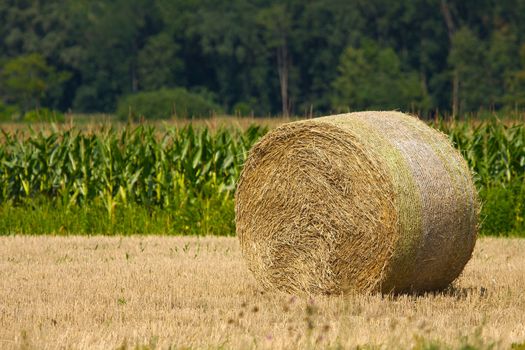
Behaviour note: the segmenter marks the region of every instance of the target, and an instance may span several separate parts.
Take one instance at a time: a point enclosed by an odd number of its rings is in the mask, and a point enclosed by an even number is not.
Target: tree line
[[[287,114],[306,115],[361,109],[402,109],[428,115],[438,112],[457,115],[482,110],[522,109],[525,104],[525,0],[310,0],[80,0],[70,1],[48,0],[5,0],[0,3],[0,105],[13,105],[22,110],[41,107],[78,112],[114,112],[120,99],[131,94],[169,89],[183,89],[218,105],[227,113],[266,115]]]

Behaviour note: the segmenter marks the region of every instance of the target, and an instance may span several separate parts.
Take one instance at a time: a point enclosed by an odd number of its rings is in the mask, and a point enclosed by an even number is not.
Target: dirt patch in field
[[[444,293],[413,296],[350,295],[303,299],[285,294],[269,294],[261,292],[244,265],[236,238],[116,237],[0,237],[0,348],[87,348],[92,349],[133,348],[138,344],[150,348],[184,347],[201,348],[327,348],[383,345],[389,348],[423,348],[431,344],[458,347],[467,343],[480,348],[493,345],[497,348],[508,348],[511,344],[525,341],[525,240],[503,239],[480,239],[473,257],[458,281]]]

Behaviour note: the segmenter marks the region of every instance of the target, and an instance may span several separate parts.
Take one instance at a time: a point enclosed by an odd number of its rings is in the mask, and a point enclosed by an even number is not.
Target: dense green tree
[[[506,82],[506,86],[509,92],[505,96],[505,106],[518,110],[523,110],[525,107],[525,44],[523,44],[520,49],[520,56],[519,54],[520,61],[519,68],[515,71],[511,73],[507,76]]]
[[[312,1],[307,5],[300,1],[296,2],[295,12],[296,20],[293,26],[291,45],[293,53],[293,64],[295,71],[292,82],[292,92],[294,100],[294,113],[308,115],[312,113],[328,112],[331,107],[331,82],[338,76],[337,68],[341,54],[346,47],[358,44],[364,30],[365,20],[353,2],[345,2],[336,0]]]
[[[42,56],[38,54],[28,54],[7,60],[0,71],[0,92],[3,96],[3,100],[16,104],[22,111],[27,111],[28,109],[40,107],[41,102],[48,93],[68,79],[68,74],[63,72],[58,72],[47,64]]]
[[[423,97],[417,75],[413,72],[405,72],[401,70],[401,64],[399,58],[391,48],[381,48],[376,44],[367,41],[362,48],[349,47],[343,53],[339,67],[339,75],[333,83],[334,88],[333,109],[340,110],[385,109],[415,110],[421,107]]]
[[[184,62],[178,56],[179,47],[168,34],[164,32],[148,38],[144,46],[138,54],[137,64],[139,88],[146,90],[153,90],[165,87],[175,86],[179,83],[177,79],[181,74],[184,68]]]
[[[259,11],[256,18],[257,23],[261,28],[262,35],[265,41],[265,46],[270,50],[275,52],[274,57],[276,70],[278,74],[281,104],[281,114],[287,117],[290,113],[291,107],[290,95],[289,97],[290,74],[292,63],[290,45],[290,39],[292,22],[291,13],[286,3],[276,3]]]
[[[258,7],[251,3],[243,0],[237,0],[218,4],[205,8],[201,8],[198,12],[197,26],[192,34],[194,42],[198,42],[202,49],[203,57],[196,56],[191,70],[198,72],[208,72],[207,76],[192,77],[194,81],[198,78],[196,85],[203,85],[217,92],[225,108],[234,111],[233,105],[250,103],[252,108],[257,114],[276,113],[280,110],[276,108],[279,102],[278,86],[274,81],[274,66],[270,50],[266,48],[263,38],[256,21]],[[215,66],[209,67],[208,62],[213,62]]]
[[[74,51],[79,49],[82,45],[75,36],[74,30],[82,23],[72,21],[68,13],[70,2],[64,3],[58,0],[36,1],[20,1],[8,0],[0,3],[0,56],[0,67],[2,60],[37,53],[41,55],[49,65],[57,71],[64,73],[70,76],[74,73],[73,67],[69,64],[68,59]],[[52,86],[41,102],[45,105],[52,107],[66,109],[70,104],[75,85],[75,79],[63,80],[61,85],[47,84]]]
[[[491,97],[491,88],[490,73],[487,58],[487,44],[480,40],[470,29],[464,27],[454,33],[452,40],[452,47],[449,56],[449,63],[453,71],[457,74],[458,84],[457,88],[458,104],[458,113],[475,111],[481,108],[492,108],[494,105],[494,101]]]
[[[486,60],[487,60],[489,72],[489,81],[485,84],[489,86],[489,99],[494,109],[498,109],[504,107],[514,106],[511,97],[512,93],[507,83],[519,68],[520,62],[519,49],[519,47],[516,34],[506,25],[491,34]]]
[[[82,81],[73,102],[75,108],[86,111],[114,111],[116,104],[116,98],[120,95],[139,91],[138,55],[145,43],[147,37],[158,32],[158,13],[155,8],[155,4],[147,0],[118,0],[112,1],[97,0],[93,1],[87,1],[78,9],[86,13],[87,19],[86,27],[82,39],[86,48],[86,55],[80,68]]]

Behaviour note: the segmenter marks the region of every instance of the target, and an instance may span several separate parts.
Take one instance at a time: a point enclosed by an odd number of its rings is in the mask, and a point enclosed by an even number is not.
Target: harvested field
[[[135,237],[53,237],[9,236],[0,239],[0,348],[52,349],[57,348],[88,348],[92,349],[133,348],[138,344],[147,348],[187,347],[196,348],[344,348],[360,346],[425,349],[434,344],[456,348],[467,343],[477,348],[489,347],[508,348],[511,344],[525,342],[525,240],[483,238],[478,241],[473,258],[458,281],[445,292],[420,296],[406,296],[356,295],[307,298],[298,298],[283,294],[264,293],[258,287],[244,265],[236,238]]]

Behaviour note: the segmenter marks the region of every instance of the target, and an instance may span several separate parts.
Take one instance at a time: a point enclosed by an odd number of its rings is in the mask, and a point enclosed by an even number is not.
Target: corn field
[[[0,201],[10,200],[18,202],[25,198],[40,196],[60,200],[69,205],[79,205],[97,198],[108,204],[108,212],[118,203],[125,204],[131,201],[140,205],[169,207],[175,202],[180,202],[181,198],[173,196],[185,194],[189,192],[206,193],[208,187],[216,188],[218,192],[232,192],[242,164],[251,146],[264,131],[258,127],[253,127],[244,133],[221,130],[212,136],[206,128],[196,131],[191,127],[178,130],[169,130],[160,138],[156,136],[154,128],[141,126],[133,130],[125,129],[121,132],[110,129],[91,135],[84,135],[80,132],[67,131],[61,134],[55,133],[45,136],[41,133],[34,133],[28,138],[4,133],[4,142],[0,150],[0,182],[2,186]]]
[[[525,235],[525,127],[524,123],[507,125],[496,119],[476,125],[465,122],[439,123],[437,126],[448,135],[453,142],[460,150],[475,174],[475,179],[482,203],[481,215],[482,223],[482,232],[495,235],[505,234],[512,234]]]
[[[13,134],[3,133],[3,141],[0,150],[0,202],[11,206],[33,206],[43,202],[51,203],[63,210],[72,210],[87,206],[103,208],[107,219],[114,220],[118,211],[140,206],[150,211],[165,210],[174,213],[173,221],[185,219],[184,232],[193,232],[191,225],[205,223],[198,233],[218,233],[210,229],[212,219],[224,220],[223,216],[215,219],[208,217],[211,212],[220,214],[223,209],[231,212],[236,179],[250,147],[265,132],[264,128],[253,126],[243,132],[223,129],[212,134],[207,128],[196,129],[190,127],[169,130],[159,136],[153,127],[140,126],[133,129],[126,128],[121,131],[110,129],[90,134],[74,131],[43,133],[31,133],[27,138],[20,132]],[[232,214],[227,220],[233,222]],[[225,225],[231,231],[231,225]]]
[[[521,124],[508,126],[495,120],[491,122],[474,125],[465,122],[453,123],[441,123],[437,126],[448,135],[451,140],[460,150],[474,172],[479,186],[489,187],[495,184],[509,184],[516,180],[523,179],[525,172],[525,126]]]
[[[206,128],[195,129],[190,126],[160,132],[155,127],[140,126],[119,130],[108,128],[95,132],[83,132],[79,130],[28,132],[2,132],[0,143],[0,234],[13,233],[123,233],[234,234],[233,195],[237,178],[250,148],[268,129],[258,126],[253,126],[244,131],[237,129],[222,129],[212,132]],[[525,125],[508,126],[495,120],[474,126],[468,123],[440,123],[436,126],[447,133],[465,157],[473,170],[483,204],[482,215],[484,232],[491,234],[522,233],[525,229],[523,219],[525,212]],[[158,223],[155,229],[151,228],[154,222]]]

